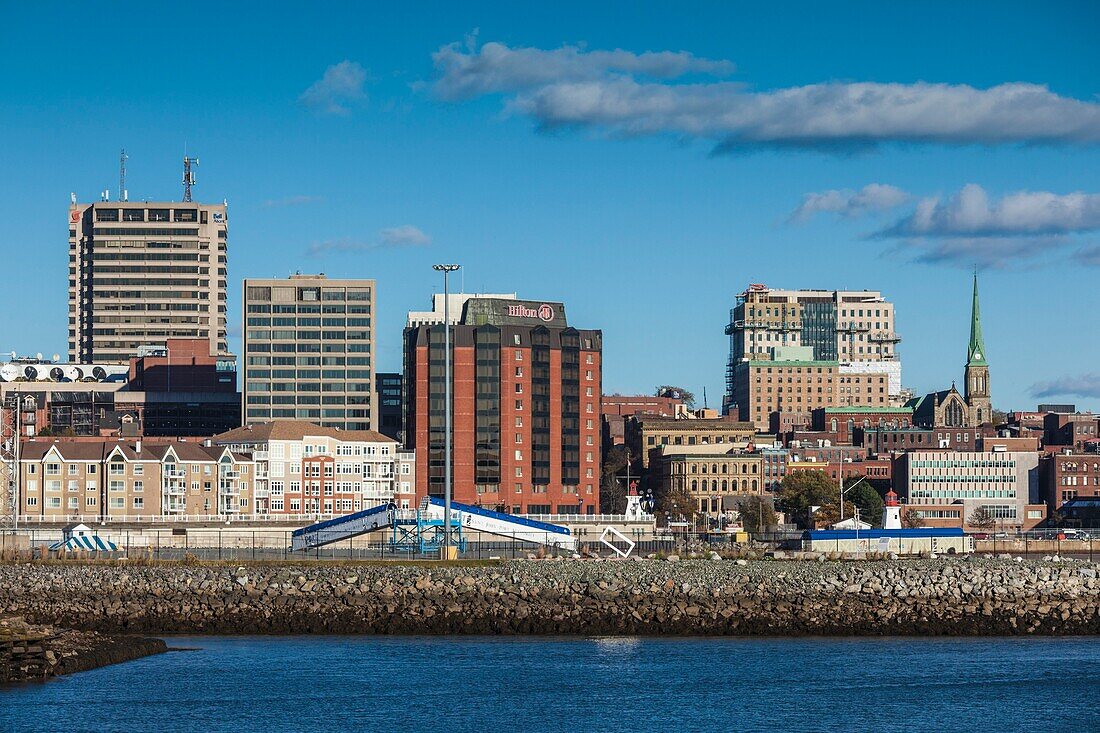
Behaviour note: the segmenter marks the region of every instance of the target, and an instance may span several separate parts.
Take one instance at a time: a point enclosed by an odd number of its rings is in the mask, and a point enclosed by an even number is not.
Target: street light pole
[[[451,327],[449,313],[449,274],[461,267],[457,264],[435,264],[433,269],[444,273],[445,378],[445,480],[444,503],[444,554],[443,559],[450,560],[452,543],[451,536],[452,461],[452,379],[451,375],[452,365],[452,358],[450,338]]]

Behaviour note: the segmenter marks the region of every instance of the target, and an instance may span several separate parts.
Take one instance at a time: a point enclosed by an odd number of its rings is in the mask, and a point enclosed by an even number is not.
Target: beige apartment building
[[[848,407],[882,408],[892,406],[893,401],[889,389],[890,375],[885,372],[854,373],[842,371],[837,362],[815,361],[742,361],[735,366],[736,384],[735,400],[739,416],[762,430],[768,430],[772,412],[803,413],[808,414],[819,408]]]
[[[885,393],[892,398],[889,404],[901,404],[904,400],[901,378],[901,364],[897,349],[900,338],[895,331],[895,308],[879,291],[785,290],[769,288],[761,284],[752,284],[738,296],[725,332],[730,338],[726,393],[723,404],[724,411],[764,427],[768,425],[768,414],[759,415],[755,402],[744,403],[751,386],[744,381],[754,375],[745,365],[760,362],[808,362],[833,367],[835,374],[851,378],[837,384],[836,401],[819,404],[824,407],[860,404],[842,400],[856,386],[878,386],[878,376],[885,376]],[[793,412],[797,407],[785,403],[781,411]]]
[[[147,440],[39,438],[23,441],[20,455],[20,513],[27,518],[63,521],[165,517],[174,515],[234,517],[254,514],[255,506],[252,462],[249,458],[223,448],[209,448],[192,442],[178,441],[151,442]]]
[[[374,318],[376,289],[374,280],[331,280],[322,275],[294,275],[287,279],[245,279],[244,286],[244,356],[243,425],[282,419],[311,421],[327,427],[358,431],[376,430],[379,418],[373,404],[375,355]]]
[[[762,495],[764,491],[763,472],[763,459],[761,455],[724,444],[710,444],[690,446],[663,445],[652,455],[651,486],[657,492],[686,492],[695,501],[700,512],[711,516],[736,511],[738,502],[745,497]]]
[[[373,431],[341,430],[298,420],[278,420],[245,426],[213,437],[210,442],[215,446],[250,456],[255,465],[256,494],[260,503],[258,514],[289,514],[332,515],[349,513],[392,502],[402,508],[414,508],[415,486],[415,463],[412,453],[400,450],[398,441]]]
[[[204,338],[210,342],[210,355],[228,354],[226,297],[227,289],[227,206],[183,202],[148,202],[106,201],[82,205],[74,201],[69,210],[69,321],[68,355],[70,363],[124,363],[143,346],[163,347],[167,338]]]
[[[753,440],[756,430],[752,424],[719,417],[683,417],[677,418],[655,415],[635,415],[627,419],[625,427],[625,441],[632,459],[641,459],[642,468],[648,468],[654,457],[663,446],[684,447],[711,445],[723,446],[727,450],[734,445],[744,446]]]

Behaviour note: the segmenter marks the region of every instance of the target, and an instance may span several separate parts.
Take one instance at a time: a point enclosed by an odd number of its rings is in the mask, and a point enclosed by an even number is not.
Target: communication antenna
[[[199,166],[199,159],[185,156],[183,160],[184,167],[183,172],[184,202],[192,202],[191,188],[195,183],[195,179],[192,170],[192,165]]]
[[[122,148],[120,154],[119,200],[123,202],[128,201],[128,193],[125,186],[126,168],[126,161],[128,158],[124,148]]]

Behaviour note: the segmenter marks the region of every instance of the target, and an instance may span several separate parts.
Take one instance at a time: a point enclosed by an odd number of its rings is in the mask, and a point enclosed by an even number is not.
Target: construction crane
[[[19,429],[20,397],[16,390],[4,396],[0,411],[0,531],[17,529],[19,508],[18,493],[20,433]]]
[[[184,167],[183,172],[184,202],[192,202],[192,197],[191,188],[196,183],[192,169],[193,164],[196,168],[199,164],[199,159],[185,156],[183,160]]]

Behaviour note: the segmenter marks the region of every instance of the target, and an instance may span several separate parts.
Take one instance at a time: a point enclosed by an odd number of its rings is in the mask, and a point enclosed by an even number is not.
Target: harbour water
[[[142,731],[266,733],[272,731],[496,732],[757,731],[1010,731],[1100,731],[1100,640],[1089,638],[866,638],[846,639],[366,637],[203,637],[170,639],[170,646],[192,648],[33,685],[0,690],[0,731]]]

